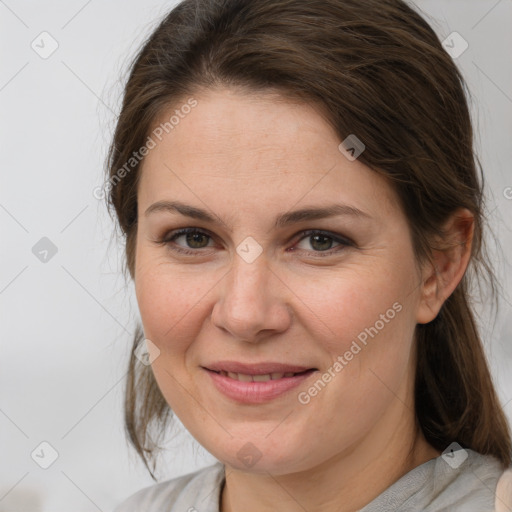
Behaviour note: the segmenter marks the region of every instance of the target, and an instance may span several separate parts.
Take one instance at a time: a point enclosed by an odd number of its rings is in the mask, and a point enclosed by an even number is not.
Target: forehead
[[[273,94],[249,94],[234,90],[223,89],[203,92],[192,97],[198,103],[192,108],[181,108],[188,101],[177,102],[156,121],[153,129],[167,125],[167,130],[160,129],[160,139],[153,137],[156,144],[143,161],[138,193],[140,205],[161,199],[186,197],[198,203],[199,198],[221,199],[217,206],[227,205],[263,209],[290,206],[297,203],[344,201],[362,209],[387,210],[396,208],[396,198],[392,189],[385,179],[357,160],[351,162],[339,152],[340,138],[321,114],[321,110],[317,105],[301,103]],[[168,123],[173,115],[172,129]]]

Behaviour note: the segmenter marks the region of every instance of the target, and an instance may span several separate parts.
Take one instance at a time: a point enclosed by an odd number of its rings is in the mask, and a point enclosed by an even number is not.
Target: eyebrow
[[[344,204],[332,204],[327,206],[317,207],[311,207],[283,213],[277,216],[275,223],[275,228],[281,228],[288,225],[304,221],[316,220],[331,217],[344,215],[359,218],[372,218],[369,214],[355,207]],[[178,213],[185,216],[210,223],[216,223],[217,219],[205,210],[177,201],[169,201],[163,200],[154,203],[147,208],[144,214],[146,217],[153,213],[163,211],[173,213]]]

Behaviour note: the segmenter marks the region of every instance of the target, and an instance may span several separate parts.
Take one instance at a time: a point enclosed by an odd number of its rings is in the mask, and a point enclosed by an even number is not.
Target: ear
[[[443,227],[444,237],[437,242],[439,246],[432,250],[432,261],[428,261],[422,268],[422,282],[420,302],[417,313],[417,323],[425,324],[436,318],[443,304],[452,293],[461,280],[469,263],[474,230],[474,216],[470,211],[464,208],[460,208],[450,217]]]

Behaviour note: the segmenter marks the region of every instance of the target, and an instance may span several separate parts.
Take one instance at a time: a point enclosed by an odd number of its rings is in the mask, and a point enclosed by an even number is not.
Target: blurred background
[[[1,65],[0,70],[0,138],[2,146],[0,201],[1,251],[0,280],[0,512],[109,511],[135,491],[154,482],[127,444],[123,429],[122,407],[124,381],[133,330],[139,317],[132,283],[125,282],[122,272],[122,248],[113,233],[114,226],[95,190],[101,183],[106,152],[119,108],[126,70],[133,55],[175,1],[96,0],[48,1],[0,0]],[[468,83],[472,94],[477,147],[487,180],[488,207],[499,248],[491,243],[492,253],[500,259],[496,270],[505,294],[496,321],[484,313],[480,322],[499,395],[508,418],[512,421],[512,321],[510,255],[512,251],[512,62],[507,55],[512,47],[512,0],[417,0],[415,4],[447,45]],[[196,470],[216,461],[176,421],[175,436],[168,439],[157,476],[162,480]]]

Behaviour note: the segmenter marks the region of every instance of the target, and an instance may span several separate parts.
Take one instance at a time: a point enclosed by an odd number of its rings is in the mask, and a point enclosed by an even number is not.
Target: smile
[[[292,377],[300,373],[288,372],[286,373],[282,372],[262,374],[253,375],[223,371],[220,371],[219,374],[239,381],[248,382],[265,382],[271,380],[276,380],[284,378]]]
[[[244,404],[259,404],[268,402],[281,396],[298,386],[318,370],[314,369],[310,369],[299,372],[276,372],[257,374],[247,374],[222,370],[216,371],[207,368],[203,368],[207,373],[217,391],[226,397],[236,402]]]

